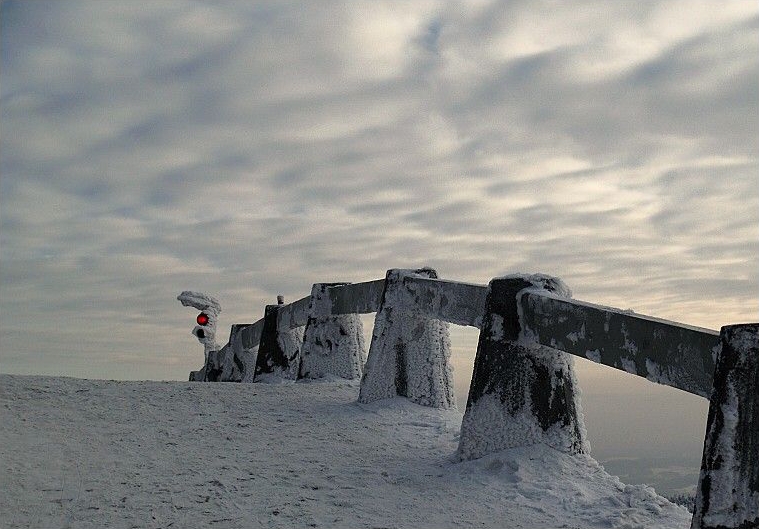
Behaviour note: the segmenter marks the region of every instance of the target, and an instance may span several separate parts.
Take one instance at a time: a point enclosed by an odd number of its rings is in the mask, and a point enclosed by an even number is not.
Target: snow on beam
[[[257,355],[254,379],[258,381],[260,376],[269,374],[289,379],[296,379],[299,368],[303,333],[303,327],[298,327],[281,332],[278,324],[280,311],[285,305],[266,305],[263,326]]]
[[[350,379],[357,379],[361,377],[366,354],[363,333],[363,326],[359,314],[345,314],[333,315],[330,290],[347,283],[322,283],[312,285],[310,309],[307,325],[305,329],[301,354],[301,364],[298,378],[320,378],[329,375]]]
[[[375,318],[373,335],[360,389],[359,401],[365,403],[401,395],[421,405],[442,408],[455,408],[452,371],[449,364],[450,348],[448,324],[429,316],[418,298],[409,303],[409,293],[407,284],[404,280],[410,277],[437,278],[435,270],[426,268],[417,270],[392,269],[388,271],[379,309]]]
[[[372,281],[359,283],[352,283],[341,285],[331,287],[328,291],[330,301],[331,313],[334,315],[345,314],[364,314],[378,312],[385,284],[385,279]]]
[[[546,292],[524,292],[519,301],[520,315],[523,328],[522,339],[554,348],[667,385],[708,398],[712,389],[713,359],[719,346],[719,333],[713,331],[583,302],[561,298]]]
[[[514,275],[492,280],[489,285],[467,405],[462,424],[457,457],[463,460],[475,459],[500,450],[542,443],[568,453],[587,453],[590,449],[582,416],[576,378],[572,369],[573,361],[571,356],[557,350],[521,343],[517,299],[526,288],[546,290],[562,296],[569,296],[570,292],[560,280],[544,275]]]
[[[692,525],[692,529],[754,529],[759,527],[759,323],[722,326],[720,337],[721,348],[717,355],[699,482]]]
[[[487,286],[415,276],[407,276],[403,278],[404,288],[400,291],[404,298],[404,303],[411,304],[416,304],[430,317],[459,325],[481,327],[488,287]]]

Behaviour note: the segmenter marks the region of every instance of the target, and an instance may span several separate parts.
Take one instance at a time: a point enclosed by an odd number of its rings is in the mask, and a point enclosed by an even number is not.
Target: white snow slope
[[[509,450],[467,463],[454,460],[462,413],[425,408],[398,397],[369,404],[357,404],[358,384],[341,380],[272,384],[123,382],[0,375],[0,528],[244,528],[267,527],[443,528],[450,527],[543,528],[688,528],[691,515],[644,486],[625,486],[590,457],[569,456],[544,446]]]

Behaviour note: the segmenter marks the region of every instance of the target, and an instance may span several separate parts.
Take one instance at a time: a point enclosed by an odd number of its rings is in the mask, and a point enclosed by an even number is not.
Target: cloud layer
[[[122,378],[183,378],[199,361],[200,348],[189,334],[192,318],[174,299],[182,289],[202,290],[222,300],[221,324],[256,320],[279,292],[291,300],[306,295],[314,282],[381,278],[387,268],[432,265],[446,278],[484,283],[494,276],[517,271],[542,271],[563,277],[578,298],[708,327],[759,319],[759,62],[759,12],[750,2],[593,2],[564,4],[524,2],[384,2],[312,3],[3,1],[0,5],[2,56],[0,167],[0,371]]]

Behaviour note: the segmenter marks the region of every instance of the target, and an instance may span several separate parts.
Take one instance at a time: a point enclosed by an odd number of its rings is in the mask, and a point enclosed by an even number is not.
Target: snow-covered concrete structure
[[[304,333],[299,374],[297,378],[322,378],[326,376],[335,376],[347,379],[361,379],[366,353],[363,332],[363,324],[358,314],[332,314],[332,301],[329,295],[329,288],[346,285],[348,283],[317,283],[312,286],[308,321]]]
[[[406,298],[410,292],[405,283],[407,277],[437,278],[436,272],[428,268],[416,270],[391,269],[387,272],[381,304],[375,319],[373,335],[361,385],[359,401],[365,403],[401,395],[421,405],[447,409],[455,407],[452,371],[449,363],[450,353],[450,342],[448,326],[446,322],[430,317],[420,299],[414,297],[410,303]]]
[[[545,290],[568,298],[572,293],[560,280],[544,275],[516,275],[493,279],[490,283],[465,415],[463,419],[458,454],[461,460],[475,459],[500,450],[542,443],[567,453],[588,453],[590,449],[583,420],[575,376],[572,370],[573,361],[570,355],[553,349],[532,346],[520,340],[520,332],[518,296],[527,289]]]
[[[241,330],[249,325],[233,325],[228,343],[221,348],[215,341],[218,317],[221,310],[220,304],[216,298],[202,293],[191,291],[184,291],[176,298],[185,306],[191,306],[201,311],[199,318],[204,314],[205,320],[201,326],[199,319],[197,325],[193,328],[192,333],[204,346],[204,365],[200,370],[190,372],[189,381],[224,382],[252,382],[258,345],[258,340],[255,341],[255,347],[243,340]]]
[[[746,529],[759,527],[759,323],[724,327],[721,333],[574,299],[562,281],[545,275],[514,275],[493,279],[488,286],[438,279],[434,269],[405,270],[390,269],[384,279],[358,283],[316,284],[310,295],[292,303],[266,306],[264,318],[252,324],[233,326],[229,343],[220,349],[213,340],[219,303],[209,296],[189,291],[179,295],[183,304],[203,310],[209,317],[201,332],[192,331],[205,346],[206,363],[201,371],[191,373],[190,380],[250,382],[272,376],[294,379],[327,377],[360,378],[359,401],[368,403],[401,395],[418,404],[445,409],[455,407],[451,378],[448,322],[481,329],[467,407],[461,425],[457,452],[460,460],[495,457],[500,450],[536,450],[551,446],[559,457],[586,457],[589,452],[571,354],[704,397],[711,399],[693,529]],[[359,315],[377,312],[367,363],[361,370],[364,350]]]
[[[711,395],[701,472],[698,486],[692,529],[738,529],[759,528],[759,324],[724,326],[721,331],[721,348],[717,356],[714,378],[714,389]]]

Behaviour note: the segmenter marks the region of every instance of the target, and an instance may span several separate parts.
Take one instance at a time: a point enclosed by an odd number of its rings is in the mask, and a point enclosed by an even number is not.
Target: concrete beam
[[[331,287],[328,291],[332,315],[349,314],[365,314],[378,312],[385,284],[385,279],[358,283],[351,283],[343,285]]]
[[[488,290],[487,286],[415,276],[407,276],[402,279],[405,288],[400,291],[406,304],[414,304],[429,317],[459,325],[480,327],[485,309],[485,302]]]
[[[521,296],[519,302],[522,339],[529,343],[535,343],[554,348],[667,385],[708,398],[711,392],[714,367],[714,358],[719,347],[719,332],[654,318],[621,310],[563,298],[544,292],[525,291]]]
[[[295,328],[305,326],[308,320],[311,297],[307,296],[289,304],[280,306],[277,317],[277,328],[279,332],[285,332]]]
[[[260,341],[264,325],[264,319],[261,319],[252,324],[240,324],[239,332],[235,329],[236,325],[233,325],[230,334],[230,343],[233,335],[234,334],[239,337],[241,346],[246,349],[251,349],[256,348],[260,345]]]

